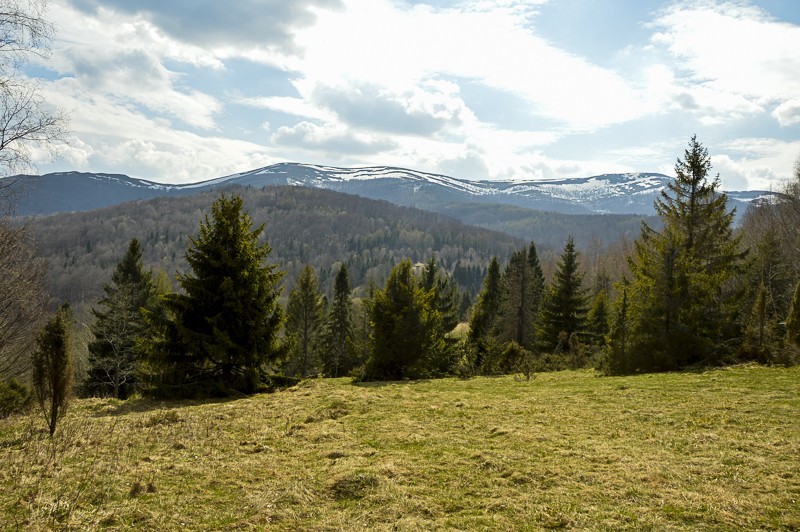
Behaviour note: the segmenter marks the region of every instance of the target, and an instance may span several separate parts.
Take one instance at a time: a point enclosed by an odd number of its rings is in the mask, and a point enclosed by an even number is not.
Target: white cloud
[[[82,12],[93,15],[111,12],[145,21],[152,26],[157,26],[164,35],[168,35],[172,40],[193,45],[206,50],[218,50],[232,47],[245,49],[272,48],[282,49],[291,52],[297,50],[293,40],[293,30],[297,27],[313,25],[315,19],[313,8],[337,9],[340,5],[339,0],[237,0],[233,2],[221,2],[217,0],[176,0],[149,2],[133,2],[129,0],[61,0],[68,2]]]
[[[435,135],[440,132],[458,130],[467,123],[475,122],[474,116],[449,84],[428,82],[410,88],[403,92],[396,92],[371,83],[353,83],[346,85],[333,86],[321,83],[314,84],[310,97],[314,104],[329,111],[339,120],[356,128],[397,134],[428,135]]]
[[[720,153],[712,155],[712,162],[719,173],[725,189],[742,189],[779,190],[784,182],[790,179],[795,162],[800,154],[800,140],[786,141],[770,138],[740,138],[722,144],[718,147]],[[747,183],[741,183],[743,178]]]
[[[800,124],[800,30],[745,2],[699,1],[670,5],[645,30],[655,32],[651,40],[629,43],[601,66],[576,49],[563,49],[545,38],[547,28],[538,25],[542,1],[488,0],[435,2],[443,8],[396,0],[302,0],[298,2],[244,0],[233,5],[201,0],[196,16],[185,15],[188,1],[133,3],[123,0],[53,0],[51,14],[60,27],[50,67],[59,79],[45,83],[47,100],[71,112],[76,140],[62,159],[77,167],[179,181],[208,178],[282,160],[348,165],[389,164],[473,178],[515,178],[569,177],[617,171],[661,171],[668,174],[686,139],[695,131],[718,144],[709,146],[724,181],[759,186],[787,176],[800,149],[794,142],[775,140]],[[762,135],[765,117],[777,130],[771,146],[755,152],[737,148],[731,138],[756,119]],[[260,62],[258,78],[249,72],[250,61]],[[228,132],[252,142],[223,137]]]
[[[77,13],[58,5],[56,9],[63,24],[70,21],[60,35],[62,41],[54,50],[51,65],[63,75],[72,77],[77,90],[81,91],[84,98],[90,99],[101,94],[114,98],[122,105],[135,104],[201,129],[214,129],[216,125],[214,117],[221,109],[221,103],[214,97],[192,88],[181,86],[181,76],[165,68],[163,60],[180,58],[202,65],[216,64],[189,53],[189,48],[179,46],[173,42],[164,47],[167,40],[158,36],[158,32],[144,22],[125,19],[103,10],[98,18],[86,20]]]
[[[82,87],[71,77],[43,84],[45,98],[54,105],[66,109],[73,109],[70,126],[76,138],[63,153],[63,157],[74,165],[71,169],[119,172],[166,182],[192,182],[216,177],[281,161],[266,148],[252,143],[220,137],[206,136],[176,129],[169,123],[157,118],[151,118],[134,108],[120,104],[114,97],[95,93],[89,99]]]
[[[530,102],[530,110],[572,129],[591,130],[610,124],[624,122],[641,115],[650,109],[646,93],[630,84],[620,75],[552,46],[536,35],[519,15],[519,4],[484,3],[437,10],[424,5],[404,9],[384,0],[350,0],[343,11],[319,12],[316,26],[298,31],[297,41],[305,52],[292,63],[292,68],[302,74],[303,82],[313,86],[336,85],[347,86],[373,84],[398,95],[418,89],[423,82],[453,78],[470,79],[519,96]]]
[[[332,124],[321,126],[303,121],[292,127],[280,127],[271,137],[272,142],[278,145],[287,146],[308,150],[320,150],[326,152],[330,158],[338,153],[355,154],[370,154],[384,151],[393,147],[394,143],[384,138],[380,138],[372,135],[354,134],[342,125]]]
[[[777,21],[761,9],[741,2],[723,2],[705,1],[679,4],[668,9],[653,23],[653,27],[661,30],[653,36],[652,41],[667,50],[675,59],[674,67],[685,91],[692,95],[706,113],[704,123],[718,123],[764,112],[764,108],[779,104],[774,115],[778,120],[785,117],[787,101],[795,98],[800,91],[800,27]]]
[[[771,115],[779,122],[781,126],[790,126],[800,124],[800,99],[791,99],[784,102],[777,106]]]
[[[263,97],[244,97],[235,99],[234,102],[238,104],[280,112],[298,117],[316,120],[332,121],[336,118],[333,114],[310,103],[306,99],[302,98],[282,96],[265,96]]]

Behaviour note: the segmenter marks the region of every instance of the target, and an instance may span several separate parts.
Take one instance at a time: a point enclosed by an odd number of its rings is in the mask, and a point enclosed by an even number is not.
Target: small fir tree
[[[33,383],[34,391],[48,426],[50,437],[54,435],[58,422],[66,413],[72,389],[73,375],[73,358],[70,342],[71,313],[68,306],[64,305],[50,318],[37,339],[37,349],[33,356]]]
[[[591,336],[591,343],[598,345],[605,344],[605,340],[610,330],[609,319],[609,303],[606,291],[601,289],[595,297],[587,316],[586,331]]]
[[[769,340],[768,335],[768,316],[767,312],[768,306],[768,294],[767,289],[764,284],[760,284],[751,314],[751,325],[748,336],[750,336],[759,350],[763,349]]]
[[[372,349],[372,341],[373,327],[371,319],[374,299],[375,295],[379,290],[373,278],[368,279],[366,288],[362,297],[356,299],[353,306],[354,320],[354,336],[353,334],[354,343],[355,365],[359,366],[366,364],[370,356]]]
[[[432,309],[431,294],[419,286],[419,281],[413,276],[411,260],[405,259],[393,269],[383,290],[376,291],[371,306],[371,320],[373,329],[371,354],[365,369],[364,380],[396,380],[420,376],[424,371],[424,362],[436,349],[441,347],[442,337],[437,337],[436,332],[441,330],[439,313]]]
[[[534,242],[532,241],[529,246],[527,258],[530,268],[533,290],[541,304],[541,299],[544,295],[545,279],[542,267],[538,256],[538,252]]]
[[[790,305],[793,286],[792,265],[786,257],[786,251],[774,227],[770,227],[761,235],[755,247],[751,273],[750,280],[751,286],[759,288],[763,285],[767,295],[766,310],[767,320],[771,322],[777,322],[787,315]],[[756,290],[755,294],[756,298],[758,294]]]
[[[607,340],[607,352],[602,368],[605,373],[613,375],[634,373],[637,369],[631,362],[628,348],[630,331],[628,293],[629,288],[627,279],[622,280],[619,290],[620,295],[613,313],[613,319]]]
[[[422,276],[422,288],[431,293],[431,303],[435,311],[439,313],[441,321],[441,335],[445,335],[454,329],[459,322],[461,297],[455,282],[442,270],[433,255],[423,269]]]
[[[578,253],[575,249],[573,237],[569,236],[563,252],[558,263],[554,278],[544,304],[542,320],[541,338],[543,347],[550,350],[555,349],[558,344],[561,333],[566,333],[567,339],[574,333],[581,334],[584,330],[587,311],[586,291],[583,287],[583,275],[580,271]]]
[[[320,293],[317,275],[313,267],[306,265],[301,272],[294,287],[290,293],[287,306],[287,315],[285,329],[286,334],[291,340],[291,348],[289,352],[289,357],[284,366],[286,374],[296,375],[304,378],[315,373],[318,367],[318,354],[319,340],[323,323],[324,309],[322,294]]]
[[[478,364],[485,351],[485,344],[491,332],[498,313],[501,289],[501,279],[499,261],[495,255],[491,261],[476,303],[473,308],[469,323],[469,340],[478,348]]]
[[[145,331],[146,325],[143,309],[152,308],[155,303],[155,292],[151,272],[143,269],[141,244],[134,238],[129,244],[126,254],[117,265],[112,275],[111,283],[104,286],[105,297],[99,302],[99,308],[93,309],[96,320],[91,329],[94,339],[88,344],[89,358],[89,368],[84,386],[91,395],[110,396],[125,399],[134,389],[138,363],[140,358],[137,346]]]
[[[513,341],[527,350],[532,350],[534,346],[542,296],[543,288],[542,281],[532,263],[538,264],[538,256],[535,251],[535,247],[532,242],[530,249],[523,249],[512,254],[503,274],[497,316],[494,322],[493,333],[494,339],[502,343]],[[534,259],[531,261],[531,249]]]
[[[346,264],[342,263],[335,278],[334,287],[334,298],[326,321],[323,345],[323,365],[326,376],[337,377],[347,374],[354,366],[354,344],[353,307],[350,295],[349,273]]]

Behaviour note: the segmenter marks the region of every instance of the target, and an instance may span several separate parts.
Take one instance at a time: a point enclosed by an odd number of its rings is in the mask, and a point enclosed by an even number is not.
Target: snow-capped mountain
[[[137,199],[189,194],[230,185],[257,187],[286,185],[322,188],[434,211],[440,210],[447,205],[470,203],[505,204],[536,210],[543,210],[571,214],[611,213],[653,215],[653,201],[670,180],[666,175],[651,173],[609,174],[590,177],[552,180],[520,181],[470,181],[447,176],[391,167],[342,168],[294,163],[281,163],[259,169],[186,185],[166,185],[122,175],[72,172],[47,174],[42,176],[24,176],[15,183],[24,193],[18,200],[18,214],[48,214],[58,212],[91,210]],[[749,201],[770,194],[762,191],[728,192],[731,207],[737,207],[740,214]]]

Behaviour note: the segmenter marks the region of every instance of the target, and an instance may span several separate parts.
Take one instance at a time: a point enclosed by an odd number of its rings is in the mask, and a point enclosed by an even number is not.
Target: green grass
[[[162,403],[146,401],[78,400],[51,444],[38,417],[0,420],[0,525],[10,529],[91,528],[142,529],[480,529],[800,529],[800,370],[749,366],[703,372],[604,378],[587,371],[540,374],[528,382],[510,377],[354,385],[343,379],[309,381],[289,390],[232,401]]]

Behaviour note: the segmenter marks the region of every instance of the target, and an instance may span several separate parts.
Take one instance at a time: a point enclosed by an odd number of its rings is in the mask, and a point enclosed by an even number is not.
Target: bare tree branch
[[[31,149],[42,149],[49,152],[51,157],[56,157],[59,148],[66,143],[68,117],[61,111],[50,109],[43,98],[40,83],[20,75],[20,69],[33,57],[46,58],[50,52],[50,45],[54,32],[54,26],[43,17],[47,4],[46,0],[0,0],[0,215],[13,212],[14,193],[18,188],[19,176],[9,177],[35,168]]]
[[[23,376],[30,368],[30,356],[34,339],[39,328],[46,309],[46,298],[44,288],[46,270],[44,261],[36,256],[28,236],[24,228],[14,227],[0,220],[0,291],[0,379]]]

